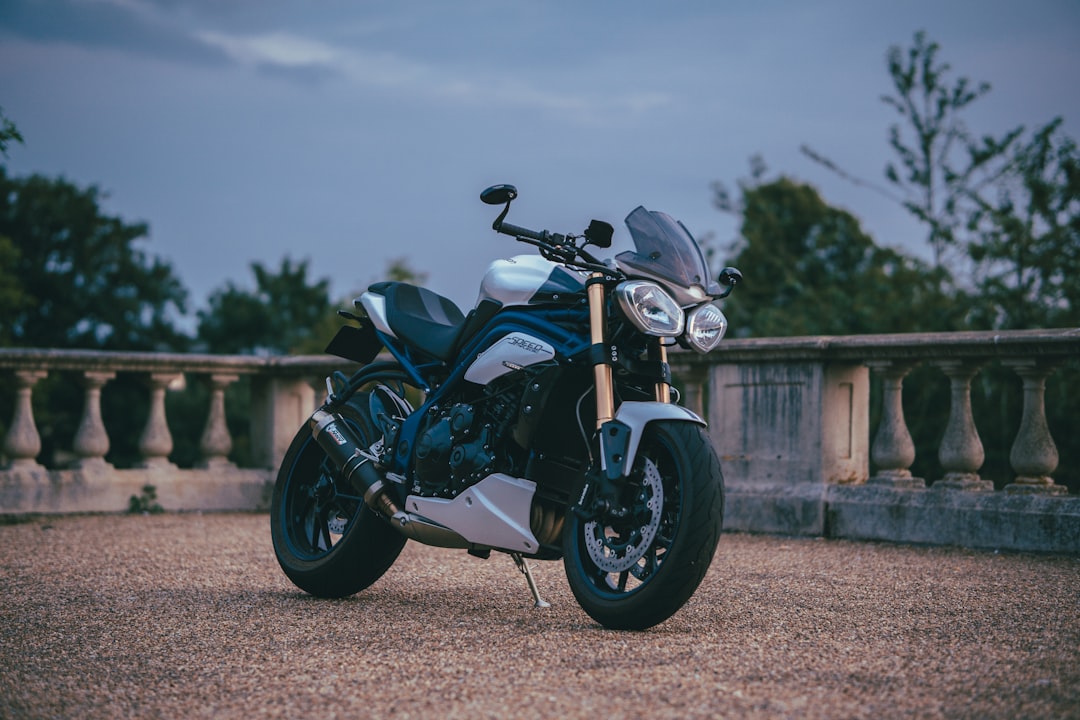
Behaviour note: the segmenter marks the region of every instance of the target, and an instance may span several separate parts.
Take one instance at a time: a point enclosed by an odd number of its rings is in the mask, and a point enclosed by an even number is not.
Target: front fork
[[[603,273],[594,273],[589,277],[587,288],[590,322],[590,341],[594,348],[594,379],[596,390],[596,425],[598,430],[614,418],[614,390],[613,375],[611,363],[601,359],[610,356],[605,340],[606,316],[606,303],[604,277]],[[667,350],[658,337],[649,349],[649,359],[667,365]],[[658,381],[654,388],[654,397],[657,402],[671,403],[671,391],[670,384],[664,381]]]
[[[625,481],[621,469],[621,460],[628,448],[629,440],[629,428],[614,421],[614,387],[612,361],[616,350],[608,348],[605,337],[606,311],[605,276],[601,273],[592,273],[588,279],[587,289],[590,323],[590,341],[593,348],[594,376],[596,404],[596,428],[599,441],[600,463],[599,473],[594,467],[593,476],[586,484],[576,509],[581,514],[591,516],[598,513],[617,519],[627,514],[628,510],[620,500],[621,490]],[[667,359],[666,349],[658,338],[649,347],[649,359],[666,365]],[[657,402],[671,403],[670,383],[659,381],[654,385],[654,397]]]
[[[653,345],[650,348],[649,355],[650,359],[654,359],[660,362],[662,367],[667,367],[667,351],[660,338],[656,338]],[[655,384],[654,391],[654,397],[657,402],[666,403],[671,403],[671,387],[669,383],[665,381],[659,381]]]
[[[604,277],[603,273],[592,273],[588,280],[587,287],[590,321],[590,341],[594,350],[594,379],[596,391],[596,425],[598,430],[606,423],[614,418],[614,393],[612,368],[610,363],[600,359],[609,355],[605,340],[606,314],[606,303]]]

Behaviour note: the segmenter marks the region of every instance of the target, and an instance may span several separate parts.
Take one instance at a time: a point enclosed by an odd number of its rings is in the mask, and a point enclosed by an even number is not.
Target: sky
[[[511,182],[520,191],[507,220],[526,227],[580,233],[594,217],[616,225],[615,252],[630,246],[622,218],[639,205],[666,212],[723,246],[738,238],[738,219],[713,208],[711,183],[734,184],[749,173],[749,157],[760,154],[773,176],[781,174],[816,185],[827,202],[851,211],[878,243],[929,259],[922,228],[892,201],[831,174],[799,152],[807,144],[856,175],[878,182],[890,157],[888,128],[898,117],[880,98],[891,90],[884,59],[890,45],[910,46],[914,32],[925,29],[956,76],[991,82],[992,91],[967,109],[968,127],[977,134],[999,134],[1018,125],[1036,128],[1062,115],[1065,134],[1080,138],[1080,3],[1073,0],[909,0],[591,2],[522,0],[0,0],[0,106],[26,140],[9,148],[8,174],[58,176],[105,192],[104,211],[151,227],[143,251],[169,261],[191,294],[189,312],[205,307],[208,295],[228,283],[253,288],[252,261],[277,269],[284,257],[309,261],[311,278],[329,278],[334,299],[351,298],[380,278],[397,257],[428,276],[427,286],[470,309],[488,262],[532,250],[490,230],[497,210],[478,201],[485,186]],[[769,282],[743,267],[747,282]]]

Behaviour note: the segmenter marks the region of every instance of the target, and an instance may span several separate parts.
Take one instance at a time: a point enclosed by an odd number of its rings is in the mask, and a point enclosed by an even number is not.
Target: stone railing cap
[[[690,365],[735,362],[765,362],[799,360],[832,360],[852,362],[881,359],[985,358],[1023,356],[1066,357],[1080,355],[1080,328],[1062,328],[1012,331],[978,331],[943,333],[918,333],[836,336],[805,336],[782,338],[753,338],[724,340],[715,350],[705,356],[692,352],[672,352],[670,363]]]
[[[199,373],[272,374],[289,375],[322,374],[337,369],[346,369],[354,365],[342,359],[327,355],[281,356],[220,355],[189,353],[123,352],[26,348],[0,348],[0,369],[23,369],[30,367],[43,370],[72,371],[159,372],[167,371]]]

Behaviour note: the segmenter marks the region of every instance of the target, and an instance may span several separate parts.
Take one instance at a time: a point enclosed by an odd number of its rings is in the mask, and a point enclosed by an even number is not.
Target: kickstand
[[[530,568],[520,553],[510,553],[518,569],[525,575],[528,586],[535,602],[534,608],[547,608],[551,605],[541,598],[536,584]]]

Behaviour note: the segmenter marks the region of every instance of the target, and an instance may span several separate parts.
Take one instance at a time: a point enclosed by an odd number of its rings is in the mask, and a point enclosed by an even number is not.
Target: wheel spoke
[[[363,501],[363,498],[359,496],[339,493],[335,493],[335,500],[344,500],[349,501],[355,504],[358,504]]]
[[[314,508],[312,518],[312,529],[311,546],[313,551],[329,550],[329,531],[325,515],[325,511],[319,508]]]
[[[644,557],[645,562],[643,568],[645,576],[649,576],[657,569],[658,565],[656,550],[656,545],[654,544],[649,550]]]
[[[591,568],[591,573],[593,577],[594,584],[598,586],[603,586],[607,584],[608,574],[606,571],[594,565]]]
[[[326,514],[324,513],[319,515],[319,523],[321,534],[325,541],[325,546],[319,549],[328,550],[332,549],[332,541]]]
[[[631,571],[627,570],[620,573],[617,588],[619,592],[625,592],[630,573]]]
[[[646,563],[644,567],[641,579],[644,579],[651,576],[655,573],[659,566],[659,560],[657,554],[657,546],[655,543],[649,550],[645,557]]]

